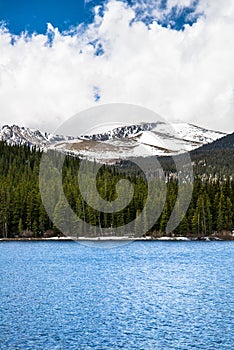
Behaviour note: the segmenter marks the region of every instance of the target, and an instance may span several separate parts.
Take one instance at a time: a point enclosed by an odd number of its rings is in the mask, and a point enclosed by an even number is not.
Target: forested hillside
[[[192,151],[191,153],[194,154],[200,154],[203,152],[216,149],[223,150],[227,149],[232,150],[234,149],[234,133],[230,134],[229,134],[211,143],[206,144],[199,148]]]
[[[228,135],[209,144],[207,144],[197,149],[193,150],[190,154],[191,158],[195,165],[195,169],[196,173],[201,175],[205,173],[212,176],[225,177],[233,176],[234,172],[234,133]]]
[[[39,167],[42,153],[26,146],[8,146],[5,142],[0,142],[0,237],[8,238],[25,236],[42,237],[49,229],[51,234],[57,234],[58,230],[50,220],[42,204],[39,188]],[[196,175],[195,179],[192,199],[188,211],[178,227],[172,233],[178,235],[200,237],[210,235],[215,232],[233,231],[234,218],[234,182],[233,177],[227,175],[226,168],[219,164],[223,162],[230,166],[233,162],[231,155],[227,153],[227,158],[214,155],[213,161],[216,166],[210,168],[215,176],[203,176],[207,169],[204,159],[196,159],[195,171]],[[119,169],[118,167],[102,166],[97,179],[97,186],[101,196],[107,200],[114,200],[116,196],[116,183],[123,178],[129,179],[134,185],[134,195],[130,204],[124,210],[111,214],[101,214],[87,205],[80,194],[77,182],[77,174],[79,167],[79,159],[66,156],[63,169],[63,189],[72,208],[79,216],[94,225],[105,227],[118,227],[133,220],[143,208],[147,197],[147,185],[145,177],[129,171],[128,167]],[[178,189],[176,177],[168,177],[167,188],[167,199],[162,213],[149,234],[156,236],[163,235],[175,203]],[[152,195],[155,203],[160,200],[160,179],[157,188]],[[60,211],[60,198],[53,214],[59,216]],[[170,166],[165,165],[168,173]],[[51,185],[51,194],[53,191],[53,185]],[[82,236],[82,231],[77,234]],[[145,219],[147,225],[147,215]]]

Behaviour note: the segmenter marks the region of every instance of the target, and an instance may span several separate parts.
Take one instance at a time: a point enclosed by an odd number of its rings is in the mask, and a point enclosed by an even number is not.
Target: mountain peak
[[[143,156],[144,157],[151,155],[159,156],[164,155],[171,155],[190,151],[221,138],[227,134],[221,132],[210,130],[186,123],[170,124],[160,121],[153,122],[145,122],[122,126],[109,127],[108,131],[97,133],[84,135],[76,138],[71,136],[61,135],[55,135],[35,129],[13,125],[4,125],[0,130],[0,140],[6,141],[10,145],[25,145],[34,146],[38,148],[46,148],[51,147],[65,153],[70,153],[92,159],[101,160]]]

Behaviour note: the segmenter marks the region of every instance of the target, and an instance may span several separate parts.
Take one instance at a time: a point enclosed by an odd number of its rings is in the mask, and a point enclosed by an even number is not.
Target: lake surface
[[[0,349],[15,350],[89,349],[108,350],[116,349],[145,350],[170,350],[207,349],[234,350],[234,300],[234,242],[137,242],[110,249],[101,248],[89,247],[72,242],[0,242],[0,272],[1,276],[0,287],[1,302],[0,319]]]

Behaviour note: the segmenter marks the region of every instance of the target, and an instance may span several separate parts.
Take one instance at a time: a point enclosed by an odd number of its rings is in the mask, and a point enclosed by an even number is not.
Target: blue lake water
[[[86,247],[75,242],[0,242],[0,293],[1,299],[0,322],[0,349],[14,350],[91,349],[104,350],[109,349],[152,350],[225,349],[234,350],[234,300],[234,242],[137,242],[110,249]]]

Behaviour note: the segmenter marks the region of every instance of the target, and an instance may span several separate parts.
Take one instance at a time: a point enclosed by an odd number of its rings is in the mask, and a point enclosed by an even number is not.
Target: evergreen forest
[[[134,220],[136,221],[135,230],[139,229],[137,222],[138,215],[143,209],[149,194],[151,198],[151,207],[146,210],[144,216],[144,222],[148,236],[157,237],[165,235],[182,236],[202,238],[208,236],[214,236],[231,239],[234,228],[234,203],[233,150],[228,149],[224,150],[217,149],[213,151],[195,152],[191,156],[194,169],[194,178],[192,196],[190,203],[185,215],[179,218],[178,224],[171,232],[167,232],[167,225],[173,211],[178,193],[178,181],[172,159],[166,157],[161,159],[161,163],[164,170],[164,180],[150,171],[150,163],[153,159],[149,162],[147,178],[140,170],[133,167],[128,162],[115,165],[101,165],[96,179],[99,196],[107,201],[113,201],[117,198],[116,185],[122,179],[127,179],[133,186],[134,192],[131,202],[123,209],[109,213],[100,212],[87,204],[80,192],[77,180],[77,175],[80,165],[79,158],[66,155],[62,169],[62,187],[68,203],[79,218],[98,228],[120,227]],[[54,183],[52,174],[54,170],[49,168],[47,174],[49,193],[47,193],[48,199],[56,197],[56,202],[49,218],[42,201],[39,184],[39,176],[40,164],[43,153],[35,148],[27,146],[9,146],[4,142],[0,142],[0,238],[16,238],[25,237],[38,238],[67,233],[60,229],[70,224],[70,219],[66,215],[66,209],[63,200]],[[153,212],[151,208],[161,204],[162,210],[159,217],[153,219],[153,225],[149,225]],[[154,181],[154,190],[148,193],[147,181]],[[78,236],[83,234],[85,227],[79,226]],[[185,197],[188,185],[185,180],[183,185]],[[166,185],[166,198],[162,194],[162,187]],[[87,177],[85,185],[89,190],[89,178]],[[91,235],[99,234],[96,228]],[[88,166],[92,166],[91,162],[87,162]],[[68,222],[60,222],[67,218]],[[59,224],[55,226],[54,221]]]

